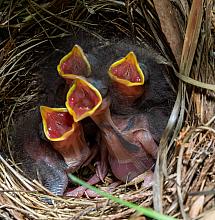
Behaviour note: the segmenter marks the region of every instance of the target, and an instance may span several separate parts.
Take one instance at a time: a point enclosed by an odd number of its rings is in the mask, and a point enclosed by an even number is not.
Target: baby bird
[[[97,102],[93,102],[93,100],[97,100],[100,96],[97,90],[84,80],[76,79],[75,82],[75,87],[70,89],[68,93],[66,105],[72,115],[76,116],[76,120],[80,120],[85,117],[90,116],[97,125],[100,128],[103,142],[101,144],[107,148],[108,152],[109,163],[112,171],[115,176],[120,180],[125,182],[131,180],[148,169],[152,168],[154,161],[156,157],[157,146],[153,139],[151,134],[148,128],[148,124],[146,117],[140,116],[142,117],[136,115],[132,117],[130,115],[126,118],[115,117],[116,125],[115,125],[113,120],[112,120],[109,108],[110,102],[107,98],[103,99],[102,103],[97,106]],[[77,96],[75,95],[80,93],[81,87],[76,85],[80,84],[79,83],[83,84],[85,88],[85,91],[90,91],[91,96],[85,95],[85,103],[91,103],[87,105],[87,109],[90,114],[86,114],[86,112],[80,112],[77,106],[79,106],[79,99],[75,100]],[[69,100],[73,100],[71,105]],[[131,123],[133,125],[129,127]]]
[[[130,181],[137,176],[147,170],[152,168],[155,162],[157,150],[157,145],[154,140],[149,129],[147,118],[143,115],[137,115],[121,116],[115,115],[111,116],[109,108],[110,102],[106,99],[104,99],[102,105],[91,117],[100,128],[108,150],[108,158],[111,169],[115,177],[124,182]]]
[[[80,46],[76,44],[68,54],[61,59],[59,64],[57,67],[58,72],[61,77],[65,79],[68,84],[72,84],[73,79],[77,78],[78,77],[88,77],[91,75],[92,69],[91,71],[91,66],[85,54]]]
[[[25,175],[33,179],[37,179],[51,192],[56,195],[63,195],[64,191],[65,191],[68,184],[68,179],[67,175],[65,171],[66,165],[63,160],[61,156],[55,151],[49,143],[41,139],[39,133],[39,127],[41,120],[38,110],[33,110],[35,111],[30,111],[23,116],[20,116],[16,123],[13,130],[12,146],[12,154],[16,162],[19,163]]]
[[[67,165],[67,172],[73,172],[79,169],[83,164],[87,165],[86,161],[90,162],[88,159],[93,155],[94,157],[96,152],[91,151],[89,147],[89,143],[86,142],[83,131],[82,124],[74,122],[73,118],[68,112],[66,108],[50,108],[45,106],[41,106],[40,109],[41,114],[43,123],[43,128],[47,139],[51,142],[54,149],[60,153],[63,157]]]
[[[67,96],[66,102],[66,106],[69,112],[73,117],[75,122],[77,123],[85,118],[94,114],[94,112],[98,109],[102,102],[102,97],[100,93],[95,87],[85,80],[81,78],[76,78],[73,83],[72,87],[69,90]],[[104,178],[106,175],[108,170],[108,166],[106,161],[107,155],[106,149],[102,144],[100,141],[97,146],[93,146],[98,149],[99,149],[99,153],[100,157],[96,163],[97,164],[96,169],[96,174],[89,179],[87,183],[92,184],[92,185],[104,180]],[[68,196],[73,196],[78,197],[82,196],[85,192],[86,188],[82,187],[78,187],[77,189],[70,191],[69,191],[65,194]],[[96,134],[95,137],[96,139]]]
[[[136,46],[128,42],[100,43],[95,43],[95,39],[88,38],[86,42],[86,36],[81,39],[72,42],[75,46],[69,54],[62,59],[61,58],[67,49],[71,46],[71,41],[70,37],[61,41],[54,46],[59,49],[49,54],[48,58],[43,60],[39,67],[40,71],[41,80],[39,84],[39,93],[38,102],[34,105],[44,105],[60,107],[64,107],[65,99],[68,90],[72,85],[73,91],[67,97],[67,104],[71,105],[70,114],[74,109],[73,118],[74,121],[67,128],[72,131],[74,124],[78,124],[74,128],[80,135],[80,145],[84,146],[83,142],[87,142],[86,149],[94,150],[83,137],[83,130],[79,124],[84,124],[83,118],[91,117],[101,130],[101,138],[100,145],[95,146],[95,153],[99,149],[100,158],[94,179],[89,182],[94,183],[98,180],[103,179],[107,172],[108,162],[114,174],[117,178],[125,182],[130,180],[144,170],[149,169],[153,167],[157,146],[152,137],[158,142],[169,116],[174,98],[174,94],[166,79],[165,75],[167,71],[166,67],[160,63],[159,56],[147,47]],[[21,162],[24,172],[33,178],[39,178],[44,185],[52,192],[58,195],[62,195],[68,183],[67,175],[65,171],[68,167],[69,161],[68,157],[63,154],[61,146],[69,146],[69,142],[66,137],[58,147],[55,146],[62,141],[52,141],[53,147],[58,148],[58,152],[47,142],[40,139],[38,134],[40,118],[36,112],[24,117],[19,117],[21,122],[17,124],[16,133],[14,140],[16,142],[14,152],[15,157],[17,162]],[[83,162],[82,166],[88,163],[95,154],[86,150],[82,157],[79,153],[78,161],[82,161],[69,170],[74,171]],[[127,84],[118,83],[122,80],[114,79],[113,75],[134,81],[139,81],[142,85],[137,85],[132,88],[128,88]],[[135,54],[139,64],[135,64],[131,51]],[[77,83],[72,84],[77,77],[87,82],[77,81]],[[109,100],[104,98],[108,96],[108,88],[110,93],[111,106]],[[56,64],[61,59],[58,68],[58,75],[56,72]],[[77,42],[83,47],[86,53],[76,44]],[[66,132],[64,127],[60,136],[63,136]],[[66,87],[64,81],[59,75],[65,79],[68,84]],[[83,188],[80,194],[86,193]],[[74,195],[77,191],[69,192]],[[61,151],[61,156],[57,153]],[[85,148],[81,148],[80,152]],[[72,152],[77,156],[76,152]],[[126,167],[125,172],[123,167]]]
[[[110,77],[110,89],[109,89],[112,101],[111,106],[112,111],[119,112],[119,110],[123,109],[123,112],[128,111],[128,112],[132,112],[133,108],[134,108],[138,98],[139,98],[143,95],[144,91],[144,87],[143,86],[145,79],[144,74],[141,68],[140,67],[134,52],[129,52],[126,56],[112,64],[109,69],[108,73]]]

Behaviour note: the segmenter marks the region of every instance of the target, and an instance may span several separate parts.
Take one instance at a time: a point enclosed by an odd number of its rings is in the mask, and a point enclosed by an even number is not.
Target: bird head
[[[75,129],[77,125],[74,121],[72,116],[71,116],[66,108],[52,108],[44,106],[40,106],[41,117],[42,115],[43,128],[46,138],[51,141],[61,141],[65,140],[74,133]]]
[[[87,58],[85,54],[80,46],[76,44],[68,54],[63,57],[60,61],[59,65],[57,67],[58,72],[60,76],[61,76],[67,80],[72,80],[80,76],[83,77],[89,77],[91,74],[91,67]]]
[[[130,51],[126,56],[119,60],[113,63],[110,67],[108,73],[111,79],[114,81],[124,85],[128,87],[143,85],[144,83],[144,76],[143,72],[140,67],[138,63],[137,59],[134,53],[135,52]]]
[[[93,114],[101,104],[102,102],[102,97],[99,91],[91,84],[85,80],[80,78],[77,78],[74,82],[72,86],[67,93],[66,106],[69,112],[73,117],[75,122],[77,122]]]

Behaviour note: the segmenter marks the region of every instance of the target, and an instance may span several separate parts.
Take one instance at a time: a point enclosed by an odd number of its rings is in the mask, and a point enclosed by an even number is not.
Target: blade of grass
[[[117,203],[128,207],[129,208],[135,209],[137,212],[148,217],[159,220],[176,220],[176,218],[175,218],[161,214],[149,208],[141,207],[133,203],[123,200],[112,195],[106,192],[102,191],[95,187],[88,184],[82,180],[71,174],[68,174],[69,178],[74,182],[79,184],[89,189],[94,191],[96,193]]]
[[[214,91],[215,93],[215,85],[213,84],[204,83],[200,81],[194,79],[188,76],[187,77],[188,73],[186,72],[183,73],[185,74],[182,74],[175,69],[173,65],[171,65],[175,71],[174,72],[177,77],[184,82],[188,84],[190,84],[194,86],[209,90]]]

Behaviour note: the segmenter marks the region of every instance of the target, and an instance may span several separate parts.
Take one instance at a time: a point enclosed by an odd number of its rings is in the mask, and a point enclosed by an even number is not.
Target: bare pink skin
[[[148,128],[148,124],[147,119],[144,115],[126,116],[115,116],[111,117],[109,109],[109,103],[107,99],[103,101],[102,106],[93,114],[92,118],[102,131],[103,138],[106,142],[109,155],[109,162],[112,171],[115,177],[124,182],[130,181],[137,176],[147,170],[152,168],[154,164],[158,147],[153,139],[151,134]]]
[[[85,194],[86,195],[85,193],[87,189],[88,188],[82,187],[84,186],[81,186],[77,187],[78,188],[72,190],[68,190],[65,194],[65,196],[72,197],[77,197],[75,198],[81,197]],[[94,174],[87,182],[88,184],[93,185],[94,185],[101,181],[99,177],[98,178],[97,174]]]
[[[108,154],[106,146],[105,147],[101,141],[100,154],[100,159],[97,163],[96,161],[96,172],[87,182],[88,184],[93,185],[94,185],[102,181],[104,182],[104,179],[107,174],[108,170],[108,162],[107,160]],[[88,196],[87,197],[91,197],[89,193],[89,196],[86,192],[87,190],[88,189],[82,186],[80,186],[75,189],[72,190],[68,190],[65,194],[65,196],[74,197],[81,197],[84,195]]]
[[[115,115],[112,120],[109,109],[109,101],[105,99],[100,107],[91,117],[93,120],[101,130],[102,141],[103,149],[106,149],[108,152],[108,159],[113,173],[120,181],[126,182],[131,180],[140,174],[149,169],[153,167],[154,163],[154,159],[156,156],[157,146],[152,137],[148,129],[148,123],[146,117],[138,115],[132,118],[131,116],[127,116],[127,118],[122,118]],[[102,159],[102,155],[107,155],[102,152],[101,155],[101,162],[106,169],[101,169],[101,167],[97,165],[97,173],[91,177],[88,181],[89,184],[93,185],[97,183],[104,178],[107,173],[108,162]],[[87,195],[87,192],[85,187],[81,186],[73,190],[66,192],[65,196],[80,197],[84,195],[90,196],[89,190]]]
[[[154,175],[152,171],[151,171],[149,172],[148,172],[144,179],[144,181],[141,185],[142,188],[145,188],[152,187],[154,182],[153,178],[153,174]]]
[[[60,152],[64,159],[67,165],[66,171],[67,173],[74,172],[80,168],[81,167],[87,166],[96,155],[98,151],[98,147],[94,146],[90,148],[86,142],[83,135],[82,127],[79,124],[79,126],[70,137],[63,141],[57,142],[52,142],[54,148],[59,152]],[[74,197],[80,197],[84,194],[86,189],[82,187],[77,187],[77,188],[71,191],[66,191],[65,196]],[[88,183],[93,185],[94,184],[98,183],[104,177],[100,177],[96,174],[88,180]],[[97,167],[98,171],[101,167]],[[106,173],[103,174],[106,175]]]
[[[121,181],[117,181],[110,184],[110,185],[106,187],[103,187],[100,189],[106,192],[111,193],[116,189],[117,185],[118,186],[122,183]],[[102,196],[99,195],[93,191],[89,189],[88,188],[85,192],[86,197],[91,198],[97,198]]]
[[[60,141],[52,141],[52,145],[54,149],[58,151],[63,157],[67,165],[68,166],[66,171],[69,172],[73,172],[80,168],[91,156],[92,153],[88,143],[86,141],[84,137],[83,130],[81,124],[77,124],[77,126],[72,134],[64,140]]]
[[[121,181],[114,182],[104,189],[104,191],[109,192],[113,192],[114,189],[123,182],[131,181],[132,179],[141,174],[152,167],[156,158],[157,146],[152,137],[151,136],[150,132],[144,129],[143,124],[146,128],[148,125],[146,120],[144,116],[139,115],[137,116],[113,116],[113,121],[118,125],[117,127],[127,140],[130,140],[139,147],[137,153],[130,153],[119,143],[117,135],[113,134],[109,139],[104,133],[102,136],[102,144],[103,148],[101,156],[101,161],[97,163],[96,174],[89,179],[87,183],[91,185],[94,185],[103,180],[107,173],[107,168],[108,164],[107,157],[109,152],[109,161],[113,174]],[[81,197],[85,195],[88,199],[89,198],[101,197],[93,191],[81,186],[73,190],[70,190],[64,195],[72,197]],[[146,176],[142,185],[142,187],[150,187],[153,182],[153,174],[151,171],[151,174]],[[115,152],[110,146],[117,146]],[[141,147],[144,144],[146,144],[146,148]],[[108,148],[108,153],[104,150]],[[114,145],[116,141],[118,145]],[[106,133],[111,133],[111,130]],[[135,141],[132,139],[134,137]]]
[[[46,121],[48,136],[53,139],[51,142],[54,149],[60,153],[63,157],[67,167],[66,172],[73,172],[80,168],[81,166],[88,165],[93,158],[97,153],[98,148],[96,147],[90,148],[88,143],[86,141],[84,136],[84,132],[81,123],[75,123],[72,116],[68,112],[60,111],[51,111],[46,113],[45,118],[46,116]],[[60,141],[56,141],[55,137],[56,138],[60,138],[65,137]]]

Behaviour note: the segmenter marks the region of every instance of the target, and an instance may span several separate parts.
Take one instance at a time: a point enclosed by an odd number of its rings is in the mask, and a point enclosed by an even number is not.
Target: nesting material
[[[135,51],[138,61],[147,61],[152,64],[154,72],[164,72],[168,70],[170,74],[164,75],[165,81],[160,80],[151,94],[143,92],[151,103],[151,97],[155,98],[154,103],[158,104],[161,98],[165,100],[160,109],[153,112],[150,119],[152,124],[156,114],[160,114],[159,119],[165,116],[166,120],[156,120],[158,127],[153,131],[155,140],[159,140],[160,135],[169,118],[169,122],[159,145],[159,158],[155,170],[155,187],[141,188],[141,184],[145,178],[145,173],[128,184],[122,184],[110,193],[145,207],[151,207],[178,218],[191,218],[213,219],[214,195],[214,149],[215,143],[214,132],[214,90],[202,89],[197,86],[193,86],[188,77],[204,83],[211,84],[207,88],[215,84],[214,73],[213,39],[214,35],[214,17],[212,1],[191,1],[196,3],[190,12],[190,2],[184,1],[174,2],[170,11],[175,11],[164,18],[158,16],[168,13],[168,9],[162,7],[162,1],[154,7],[151,1],[134,1],[127,3],[123,1],[87,1],[83,3],[79,1],[48,1],[44,2],[23,0],[24,8],[17,0],[11,8],[10,1],[3,1],[1,5],[2,11],[0,42],[0,103],[1,107],[0,136],[1,143],[0,152],[0,217],[7,219],[125,219],[138,217],[133,209],[129,209],[103,198],[90,199],[86,198],[73,199],[55,195],[46,189],[46,179],[50,179],[47,175],[46,164],[42,163],[40,158],[54,158],[48,173],[53,174],[57,167],[59,171],[56,184],[66,183],[65,164],[61,163],[62,159],[53,148],[45,144],[47,140],[42,131],[41,120],[37,107],[43,105],[58,108],[65,107],[66,95],[73,80],[67,80],[67,86],[64,90],[65,81],[59,77],[56,66],[75,44],[81,45],[85,49],[87,61],[94,64],[90,70],[86,62],[83,69],[86,70],[86,77],[90,77],[91,73],[107,72],[111,64],[125,56],[131,51]],[[179,28],[182,34],[186,32],[186,45],[183,49],[184,56],[180,74],[175,75],[170,66],[176,64],[171,51],[177,55],[176,61],[180,64],[180,49],[170,47],[179,36]],[[118,108],[119,104],[123,107],[123,98],[119,103],[115,102],[111,107],[116,114],[118,110],[124,114],[134,110],[137,106],[135,102],[128,108]],[[105,74],[97,83],[102,96],[107,93],[107,89],[103,86],[109,74]],[[91,120],[86,118],[87,122],[83,128],[89,131],[86,135],[92,139],[95,128],[91,129]],[[102,189],[107,190],[107,186],[113,182],[110,173],[105,179],[105,183],[97,184]],[[178,28],[169,28],[171,16],[179,23]],[[140,66],[146,76],[152,71],[145,66]],[[174,89],[177,95],[164,96],[170,90]],[[37,152],[30,140],[34,140],[40,147]],[[151,84],[147,84],[148,77],[144,77],[144,83],[148,89]],[[135,44],[128,40],[120,41],[131,36]],[[93,164],[89,165],[90,172],[94,172]],[[81,171],[78,176],[84,179],[85,175]],[[173,82],[167,90],[166,82]],[[145,109],[150,110],[153,106],[148,104]],[[169,115],[176,99],[174,111]],[[149,80],[154,83],[157,75]],[[17,139],[16,143],[11,139],[15,135]],[[188,17],[192,22],[187,26]],[[173,40],[172,30],[176,36]],[[141,48],[147,49],[144,54]],[[14,129],[20,132],[14,134]],[[38,157],[32,158],[32,153]],[[166,89],[156,90],[160,87]],[[89,81],[94,86],[95,82]],[[56,194],[62,195],[62,191]]]

